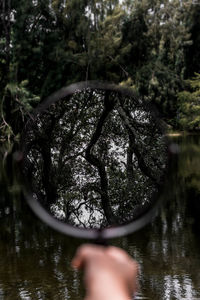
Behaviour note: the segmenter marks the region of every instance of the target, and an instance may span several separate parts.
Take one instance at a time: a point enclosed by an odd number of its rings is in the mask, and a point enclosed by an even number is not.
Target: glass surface
[[[200,298],[200,278],[199,274],[200,262],[200,142],[200,136],[189,136],[185,137],[174,137],[173,141],[178,145],[180,152],[174,159],[167,187],[164,196],[168,201],[161,213],[153,222],[141,230],[129,236],[114,240],[109,243],[123,248],[140,263],[140,283],[141,289],[137,299],[162,300],[192,300]],[[83,299],[84,287],[79,273],[71,269],[70,262],[78,246],[85,241],[67,237],[57,233],[46,226],[34,216],[21,196],[20,188],[16,183],[17,174],[12,173],[13,166],[11,158],[2,168],[3,159],[0,162],[1,166],[0,181],[0,300],[7,300],[20,299],[33,300],[65,299],[78,300]]]
[[[132,93],[122,89],[118,91],[111,88],[106,90],[91,88],[77,90],[73,93],[54,102],[37,113],[26,125],[23,138],[24,174],[31,187],[32,195],[52,216],[65,223],[81,228],[102,228],[129,223],[144,214],[153,204],[164,179],[168,156],[166,141],[161,125],[155,111],[148,103],[134,97]]]

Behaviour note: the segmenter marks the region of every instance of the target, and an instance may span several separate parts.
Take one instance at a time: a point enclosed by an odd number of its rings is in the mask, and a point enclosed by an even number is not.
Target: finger
[[[126,270],[125,271],[124,275],[127,279],[127,282],[129,282],[129,288],[130,292],[137,291],[138,289],[138,285],[137,280],[139,272],[139,266],[137,262],[129,255],[123,250],[119,248],[111,246],[112,247],[107,248],[107,254],[118,262],[122,263],[121,264],[121,267]]]
[[[132,270],[134,270],[135,273],[138,273],[138,263],[126,252],[123,249],[112,246],[111,245],[108,249],[107,247],[107,254],[111,257],[115,259],[119,262],[127,264],[128,263]]]
[[[125,262],[131,260],[132,262],[132,257],[129,256],[125,251],[120,248],[114,247],[115,246],[111,246],[106,249],[107,254],[113,258],[119,260],[117,261]]]
[[[100,246],[93,245],[89,244],[85,244],[78,248],[78,249],[71,263],[72,267],[77,268],[79,269],[83,267],[85,263],[95,255],[96,256],[102,253],[102,247]]]

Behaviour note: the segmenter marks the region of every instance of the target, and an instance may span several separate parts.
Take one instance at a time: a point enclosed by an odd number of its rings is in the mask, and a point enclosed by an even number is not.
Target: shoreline
[[[200,135],[200,132],[194,132],[180,131],[173,131],[175,132],[171,131],[173,132],[167,132],[166,135],[171,137],[175,136],[174,137],[178,136],[182,136],[195,135]]]

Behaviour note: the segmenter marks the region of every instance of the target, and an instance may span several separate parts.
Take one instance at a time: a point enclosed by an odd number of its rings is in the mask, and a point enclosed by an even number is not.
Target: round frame
[[[154,198],[153,200],[154,204],[152,208],[147,209],[144,214],[140,217],[127,224],[123,225],[110,227],[101,229],[90,229],[80,228],[70,225],[58,220],[48,213],[43,207],[32,195],[31,191],[26,183],[26,179],[22,175],[23,185],[23,192],[28,204],[37,217],[49,226],[57,231],[73,237],[90,239],[94,240],[103,239],[109,239],[123,236],[134,232],[140,229],[150,222],[156,215],[158,209],[161,205],[161,200],[159,199],[156,202]],[[116,92],[123,93],[123,95],[130,96],[137,101],[137,97],[135,92],[129,89],[109,83],[96,81],[87,81],[85,82],[80,82],[72,84],[59,90],[48,97],[40,104],[36,108],[33,112],[33,117],[48,108],[51,104],[56,102],[67,96],[71,95],[78,90],[79,91],[89,88],[101,90],[115,91]],[[155,108],[152,104],[148,104],[148,108],[152,113],[156,121],[160,123],[160,128],[162,129],[164,135],[164,129],[162,125],[159,121],[158,114]],[[160,190],[159,189],[157,198],[159,198]],[[28,121],[25,127],[26,130],[26,127],[29,121]],[[23,146],[23,140],[22,143]]]

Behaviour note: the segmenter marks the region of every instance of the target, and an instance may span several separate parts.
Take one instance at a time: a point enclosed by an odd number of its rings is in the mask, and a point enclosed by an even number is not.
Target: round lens
[[[168,158],[168,152],[166,140],[158,114],[153,106],[147,100],[143,100],[136,96],[133,91],[109,84],[96,82],[81,82],[62,89],[49,97],[37,108],[25,127],[22,137],[23,165],[23,173],[25,180],[25,195],[29,203],[38,216],[54,228],[67,234],[76,236],[94,238],[101,232],[102,237],[112,237],[122,235],[138,229],[147,223],[152,217],[158,196],[164,181]]]

